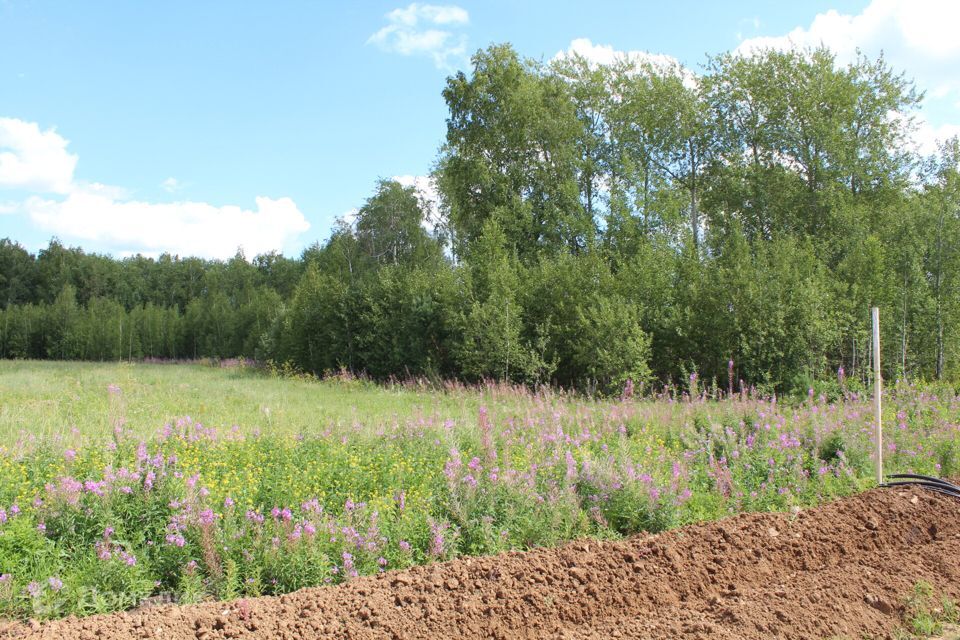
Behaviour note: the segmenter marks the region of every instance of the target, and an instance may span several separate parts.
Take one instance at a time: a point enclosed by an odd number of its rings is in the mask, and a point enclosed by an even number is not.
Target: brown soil
[[[559,548],[456,561],[360,579],[337,587],[309,589],[283,596],[179,607],[167,605],[128,613],[0,627],[0,636],[20,638],[154,638],[211,640],[221,638],[293,639],[344,638],[797,638],[886,638],[901,623],[902,601],[918,580],[927,580],[941,593],[960,598],[960,501],[923,490],[880,489],[795,514],[748,514],[659,534],[615,542],[579,541]]]

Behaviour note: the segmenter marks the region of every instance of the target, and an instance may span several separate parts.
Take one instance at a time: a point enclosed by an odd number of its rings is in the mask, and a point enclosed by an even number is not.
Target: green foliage
[[[280,593],[469,554],[485,554],[555,544],[586,536],[613,538],[749,511],[794,509],[857,491],[872,483],[869,397],[846,396],[830,402],[816,398],[790,404],[746,394],[718,402],[701,397],[606,400],[491,384],[477,390],[452,387],[432,394],[341,378],[325,380],[269,377],[253,371],[191,366],[5,363],[11,373],[0,382],[40,436],[29,441],[7,425],[0,433],[0,612],[7,617],[56,617],[134,608],[148,598],[193,602]],[[954,443],[959,403],[951,389],[918,389],[901,384],[884,399],[894,419],[887,424],[888,470],[941,474],[945,450]],[[43,413],[62,416],[48,432],[22,398],[21,386],[37,396]],[[953,609],[928,599],[911,606],[922,625]],[[178,407],[194,415],[159,424],[156,415],[172,414]],[[76,433],[58,427],[69,420]]]
[[[426,202],[418,188],[380,179],[353,219],[340,221],[327,241],[309,246],[298,259],[271,254],[218,261],[173,257],[111,259],[52,241],[35,256],[9,239],[0,240],[0,357],[108,360],[252,357],[315,375],[340,371],[381,380],[418,377],[508,380],[532,385],[551,383],[592,393],[614,394],[630,379],[656,388],[687,387],[691,371],[698,374],[697,392],[735,392],[752,387],[803,397],[809,387],[832,397],[870,383],[869,306],[881,307],[884,375],[889,380],[955,380],[960,372],[960,144],[953,138],[927,159],[908,150],[909,116],[921,100],[912,83],[879,58],[840,64],[827,49],[715,56],[698,76],[677,64],[623,59],[602,66],[573,54],[545,64],[523,59],[510,45],[493,45],[474,54],[470,69],[448,77],[443,93],[448,112],[446,138],[432,178],[440,203]]]

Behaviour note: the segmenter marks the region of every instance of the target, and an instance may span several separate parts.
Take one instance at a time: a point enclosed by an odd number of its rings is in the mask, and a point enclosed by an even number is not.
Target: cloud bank
[[[421,55],[430,57],[438,69],[451,69],[451,63],[467,57],[467,35],[453,31],[469,24],[469,13],[464,9],[455,5],[432,5],[413,3],[404,8],[398,8],[386,14],[388,24],[369,37],[366,44],[372,44],[386,52],[409,56]]]
[[[759,50],[828,47],[836,54],[838,62],[843,64],[855,61],[858,50],[871,57],[883,55],[894,70],[904,70],[926,94],[924,109],[918,118],[914,141],[921,154],[935,151],[937,141],[960,133],[960,124],[956,116],[960,101],[960,40],[956,34],[960,19],[960,3],[955,0],[874,0],[860,13],[852,16],[832,10],[817,15],[808,27],[798,27],[784,35],[755,37],[743,40],[735,50],[738,54],[749,55]]]
[[[0,118],[0,188],[32,193],[22,201],[2,202],[0,213],[25,215],[40,229],[64,238],[100,243],[120,255],[169,253],[223,259],[231,257],[240,248],[249,256],[283,248],[311,226],[291,198],[256,197],[254,209],[189,201],[154,203],[130,198],[124,189],[101,184],[78,181],[73,175],[79,157],[67,151],[68,141],[51,129],[44,131],[35,123],[9,118]],[[177,181],[169,178],[163,186],[180,188]]]

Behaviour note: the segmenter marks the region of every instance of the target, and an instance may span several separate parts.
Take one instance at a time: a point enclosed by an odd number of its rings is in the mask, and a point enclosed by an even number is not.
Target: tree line
[[[52,243],[34,256],[9,239],[0,242],[0,357],[109,359],[255,356],[316,373],[344,369],[378,378],[416,376],[501,379],[611,392],[627,381],[718,380],[721,388],[740,380],[784,390],[838,375],[864,378],[869,368],[869,306],[881,306],[886,377],[956,379],[960,366],[960,142],[950,139],[928,158],[910,148],[911,116],[923,96],[880,57],[839,65],[828,49],[712,56],[697,76],[679,65],[626,58],[604,66],[573,55],[546,63],[523,59],[507,44],[476,52],[470,73],[459,72],[446,80],[447,133],[433,172],[440,198],[438,212],[411,187],[382,179],[353,221],[340,221],[328,240],[291,259],[276,253],[218,261],[174,257],[113,259]]]

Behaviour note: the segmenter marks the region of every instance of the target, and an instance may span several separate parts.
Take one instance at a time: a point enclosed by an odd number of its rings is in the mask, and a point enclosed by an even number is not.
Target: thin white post
[[[879,307],[872,307],[873,338],[874,372],[874,399],[876,419],[876,476],[878,485],[883,483],[883,454],[881,405],[882,389],[882,382],[880,364]]]

